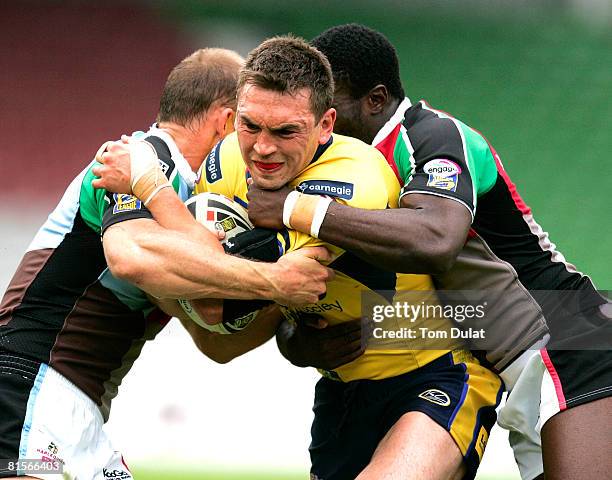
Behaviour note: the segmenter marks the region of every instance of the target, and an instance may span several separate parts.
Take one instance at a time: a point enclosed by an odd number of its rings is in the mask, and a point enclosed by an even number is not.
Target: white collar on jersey
[[[197,176],[197,174],[192,171],[191,167],[180,151],[173,138],[167,132],[162,129],[158,128],[156,123],[154,123],[145,135],[152,135],[161,138],[167,145],[170,151],[171,157],[175,165],[175,167],[182,178],[187,184],[190,189],[194,188]]]
[[[403,101],[399,105],[396,111],[392,116],[379,131],[372,142],[372,145],[376,145],[386,138],[397,125],[403,121],[406,110],[412,106],[410,99],[406,96]]]

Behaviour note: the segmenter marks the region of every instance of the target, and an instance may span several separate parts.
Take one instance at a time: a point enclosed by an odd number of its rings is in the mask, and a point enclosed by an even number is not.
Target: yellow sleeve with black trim
[[[217,193],[225,196],[233,200],[237,200],[245,205],[247,188],[246,179],[246,168],[242,158],[236,134],[234,133],[229,135],[215,146],[202,164],[199,171],[194,191],[195,194],[206,192]]]
[[[332,143],[319,158],[302,171],[302,173],[288,184],[302,193],[327,196],[342,204],[363,209],[375,209],[396,208],[400,186],[392,170],[381,153],[375,148],[356,139],[334,134]],[[337,254],[343,252],[339,248],[332,246],[310,236],[293,230],[288,231],[289,246],[285,245],[286,240],[281,240],[285,253],[302,247],[324,245]]]

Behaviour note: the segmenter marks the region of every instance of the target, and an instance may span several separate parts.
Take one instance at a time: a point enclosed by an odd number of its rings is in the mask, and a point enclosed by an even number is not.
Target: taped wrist
[[[328,197],[313,195],[302,194],[296,191],[292,191],[285,200],[283,211],[283,222],[287,227],[308,234],[318,239],[320,228],[323,222],[330,204],[332,200]]]
[[[171,186],[160,166],[155,149],[151,144],[145,141],[137,141],[129,144],[131,164],[131,186],[133,195],[143,201],[146,207],[158,192],[164,188]]]

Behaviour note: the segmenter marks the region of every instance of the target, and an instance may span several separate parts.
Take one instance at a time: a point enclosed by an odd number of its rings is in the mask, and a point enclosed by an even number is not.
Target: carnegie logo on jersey
[[[206,174],[206,178],[208,183],[213,183],[221,179],[222,177],[220,162],[220,157],[219,153],[222,142],[219,142],[207,157],[204,163],[203,168],[205,168]]]
[[[348,200],[352,199],[354,191],[354,185],[351,183],[337,181],[319,180],[307,180],[300,183],[296,188],[296,189],[302,193],[316,195],[326,195],[332,197],[340,198]]]
[[[455,192],[457,187],[458,180],[458,176],[461,172],[461,167],[456,163],[452,161],[444,159],[435,159],[426,163],[423,169],[424,172],[428,174],[428,180],[426,185],[431,187]]]
[[[123,212],[141,209],[142,205],[141,201],[136,197],[126,194],[113,194],[114,205],[113,210],[113,214],[117,214]]]

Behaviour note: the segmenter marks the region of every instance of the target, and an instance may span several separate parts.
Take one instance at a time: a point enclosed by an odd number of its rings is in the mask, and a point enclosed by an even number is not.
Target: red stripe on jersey
[[[400,131],[402,123],[399,123],[391,132],[391,133],[375,146],[384,156],[388,163],[392,169],[400,184],[403,185],[403,181],[399,173],[399,170],[396,164],[394,156],[394,152],[396,144]]]
[[[213,211],[207,211],[207,221],[211,222],[215,220],[215,212]]]
[[[555,389],[557,395],[557,399],[559,404],[560,411],[566,410],[567,406],[565,397],[559,376],[547,352],[546,348],[542,348],[540,352],[546,368],[550,375],[552,379]]]
[[[121,456],[121,462],[123,465],[128,471],[129,472],[130,470],[126,462],[125,461],[123,456]]]
[[[500,158],[494,148],[489,144],[489,147],[492,153],[496,163],[498,173],[504,180],[514,202],[516,206],[523,215],[531,214],[531,209],[526,204],[521,197],[517,191],[515,184],[511,180],[501,164]]]

